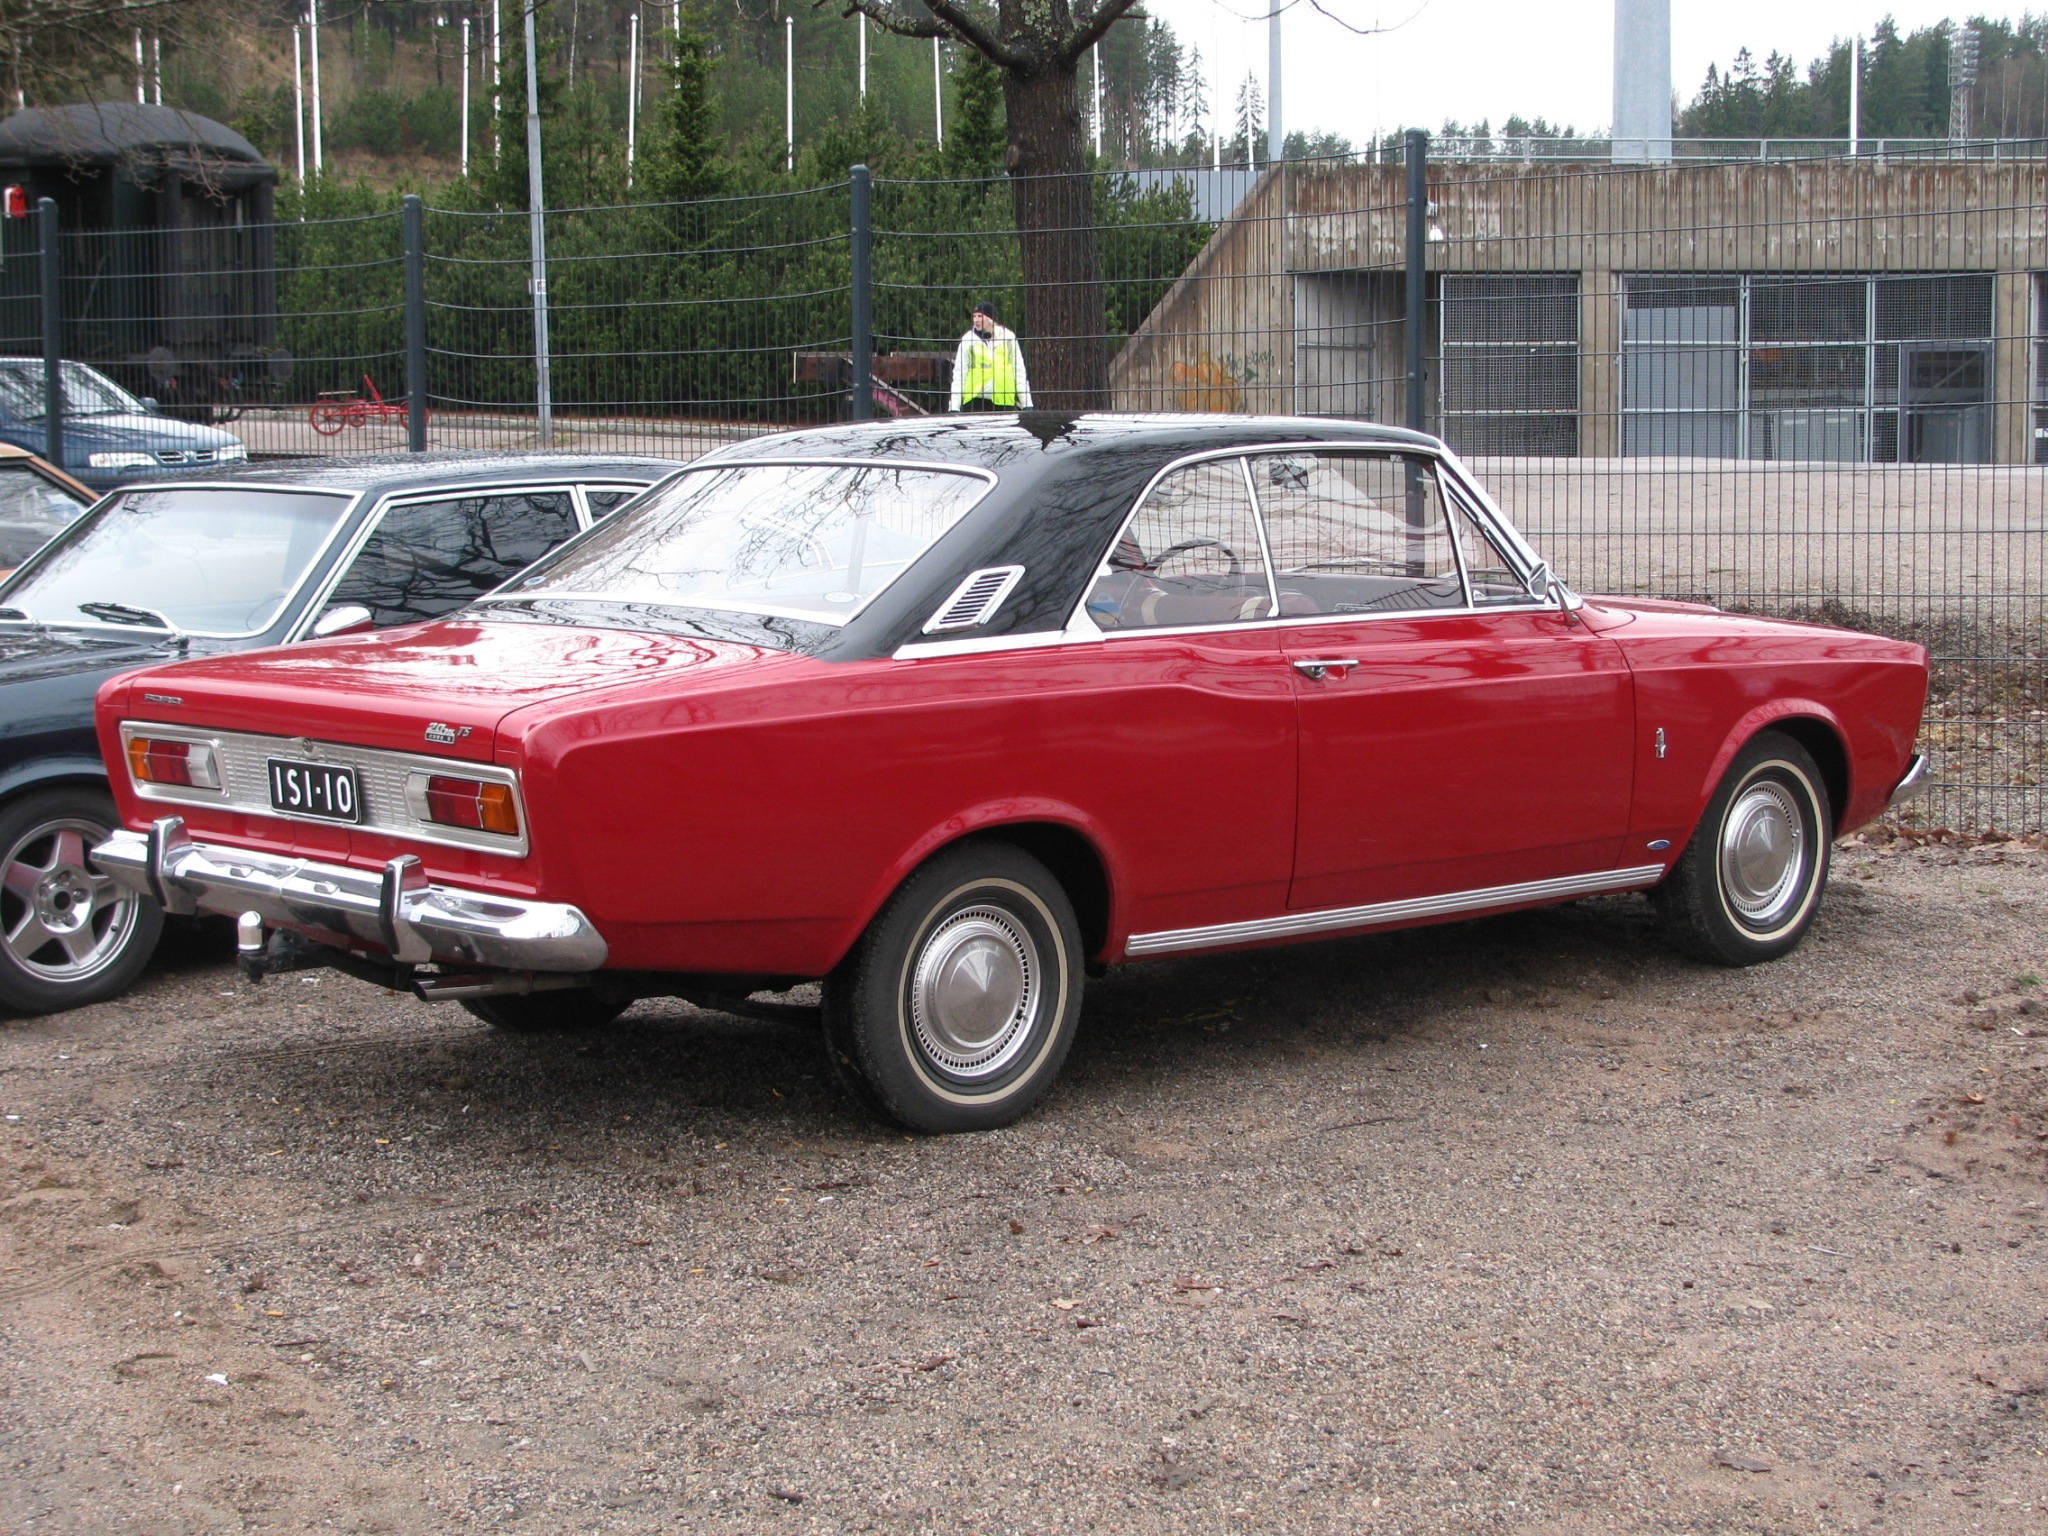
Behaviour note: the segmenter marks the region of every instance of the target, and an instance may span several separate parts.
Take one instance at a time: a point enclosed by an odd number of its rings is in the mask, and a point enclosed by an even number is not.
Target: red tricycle
[[[391,421],[401,426],[407,425],[409,413],[407,401],[386,402],[371,377],[366,373],[361,377],[369,398],[363,398],[353,391],[322,391],[318,400],[309,407],[309,420],[315,431],[328,436],[336,435],[346,426],[359,426],[378,421]]]

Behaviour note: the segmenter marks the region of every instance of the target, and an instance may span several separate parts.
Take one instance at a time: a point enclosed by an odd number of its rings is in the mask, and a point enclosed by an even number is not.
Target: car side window
[[[604,518],[641,491],[639,487],[592,486],[585,489],[585,498],[593,521]]]
[[[1244,479],[1241,459],[1203,461],[1168,473],[1155,485],[1117,542],[1088,596],[1087,610],[1100,629],[1111,630],[1215,625],[1248,622],[1272,617],[1271,588],[1255,515]]]
[[[1531,599],[1526,583],[1515,564],[1457,495],[1449,498],[1452,525],[1462,553],[1472,604],[1479,607],[1529,603]]]
[[[389,508],[329,599],[330,605],[360,604],[370,609],[379,628],[447,614],[500,584],[579,531],[573,499],[566,490],[405,503]]]
[[[1463,607],[1465,596],[1442,493],[1432,465],[1424,458],[1397,454],[1305,451],[1254,456],[1250,462],[1275,566],[1281,616],[1335,615]]]
[[[0,575],[12,569],[75,519],[87,504],[35,472],[26,463],[0,464]]]

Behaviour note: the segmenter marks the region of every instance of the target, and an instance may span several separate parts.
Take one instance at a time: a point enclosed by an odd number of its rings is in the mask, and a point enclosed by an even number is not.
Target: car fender
[[[23,792],[59,783],[91,782],[97,787],[106,787],[109,775],[98,757],[65,754],[39,758],[17,764],[0,772],[0,802],[4,802]]]
[[[934,825],[911,844],[865,892],[856,918],[835,944],[835,952],[843,959],[886,903],[916,869],[942,849],[968,837],[1009,826],[1054,825],[1075,833],[1094,850],[1103,872],[1109,899],[1105,953],[1114,953],[1123,933],[1119,902],[1121,860],[1112,835],[1100,821],[1067,802],[1048,798],[1011,796],[964,808]]]
[[[1827,726],[1842,749],[1851,792],[1854,788],[1854,755],[1849,749],[1850,737],[1834,711],[1814,700],[1802,697],[1777,699],[1757,706],[1740,717],[1727,732],[1696,791],[1688,835],[1697,823],[1733,759],[1755,735],[1777,722],[1790,719],[1814,719]],[[1847,796],[1843,806],[1834,808],[1838,817],[1845,811]]]

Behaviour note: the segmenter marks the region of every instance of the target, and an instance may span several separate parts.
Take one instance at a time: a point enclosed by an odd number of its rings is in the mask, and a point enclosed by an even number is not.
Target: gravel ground
[[[1134,967],[1093,984],[1063,1084],[1025,1124],[993,1136],[910,1141],[856,1115],[806,1032],[653,1002],[597,1036],[516,1038],[333,975],[241,984],[219,933],[185,934],[127,1000],[0,1032],[0,1531],[1067,1532],[2040,1531],[2048,1521],[2047,1005],[2048,855],[2017,846],[1846,847],[1816,932],[1790,961],[1737,973],[1674,959],[1635,898],[1347,942]]]

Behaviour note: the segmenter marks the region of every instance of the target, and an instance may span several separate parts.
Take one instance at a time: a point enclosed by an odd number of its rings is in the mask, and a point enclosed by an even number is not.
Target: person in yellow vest
[[[1021,348],[1015,334],[999,323],[993,304],[983,301],[974,305],[970,328],[960,339],[953,370],[949,410],[956,412],[1031,409],[1032,395]]]

